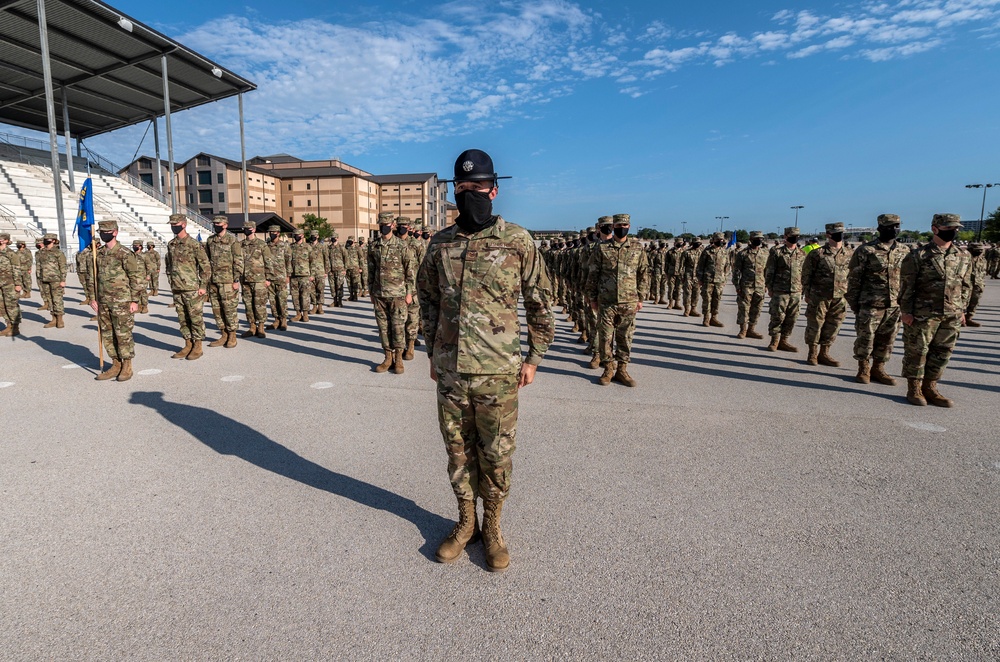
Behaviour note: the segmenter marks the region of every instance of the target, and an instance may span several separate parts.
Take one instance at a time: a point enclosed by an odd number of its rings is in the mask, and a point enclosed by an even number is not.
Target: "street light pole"
[[[986,184],[970,184],[965,186],[966,188],[973,189],[983,188],[983,195],[980,220],[976,242],[981,241],[984,220],[985,206],[985,202],[987,189],[991,188],[995,186],[1000,186],[1000,183],[990,183]]]
[[[727,216],[716,216],[715,219],[720,221],[720,232],[722,232],[724,228],[724,221],[729,219],[729,217]]]
[[[796,205],[791,207],[789,207],[795,210],[795,222],[794,227],[798,229],[798,211],[805,207],[802,205]]]
[[[682,222],[682,237],[685,233],[686,235],[686,222]]]

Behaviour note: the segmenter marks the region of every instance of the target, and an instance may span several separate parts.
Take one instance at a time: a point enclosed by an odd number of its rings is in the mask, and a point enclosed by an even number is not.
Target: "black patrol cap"
[[[470,149],[461,153],[456,160],[454,167],[454,180],[444,180],[453,182],[478,181],[491,181],[495,184],[498,179],[507,179],[511,177],[500,177],[494,170],[494,165],[491,157],[484,151],[477,149]]]

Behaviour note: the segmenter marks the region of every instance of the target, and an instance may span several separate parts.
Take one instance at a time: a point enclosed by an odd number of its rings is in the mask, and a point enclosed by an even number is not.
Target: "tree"
[[[749,232],[741,229],[736,231],[737,242],[744,244],[748,244],[750,239]]]
[[[303,216],[303,221],[300,226],[307,238],[313,230],[318,231],[320,239],[324,239],[328,238],[332,235],[333,231],[326,219],[310,213]]]
[[[996,242],[1000,241],[1000,207],[999,207],[989,215],[985,220],[985,226],[983,232],[983,240],[990,242]]]

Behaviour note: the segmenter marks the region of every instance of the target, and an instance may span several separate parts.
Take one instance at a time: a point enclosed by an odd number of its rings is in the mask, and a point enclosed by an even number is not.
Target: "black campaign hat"
[[[483,181],[491,181],[495,184],[498,179],[507,179],[511,177],[499,177],[495,171],[492,159],[486,152],[476,149],[471,149],[463,152],[456,160],[454,168],[454,180],[442,180],[446,182]]]

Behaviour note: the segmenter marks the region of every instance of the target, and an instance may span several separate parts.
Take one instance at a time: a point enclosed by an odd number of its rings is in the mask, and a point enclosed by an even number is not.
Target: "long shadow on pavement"
[[[89,347],[75,343],[47,338],[43,336],[22,336],[26,340],[35,343],[48,352],[69,362],[84,367],[89,371],[96,374],[98,365],[98,357]],[[109,359],[105,355],[105,362],[109,364]],[[95,335],[93,344],[96,345],[97,339]]]
[[[415,525],[425,541],[419,551],[429,560],[433,560],[437,541],[443,538],[452,526],[452,522],[419,506],[413,501],[384,489],[330,470],[302,457],[250,427],[210,409],[167,401],[161,392],[133,392],[129,402],[148,407],[219,454],[237,457],[260,468],[303,484],[353,501],[359,504],[397,516]]]

